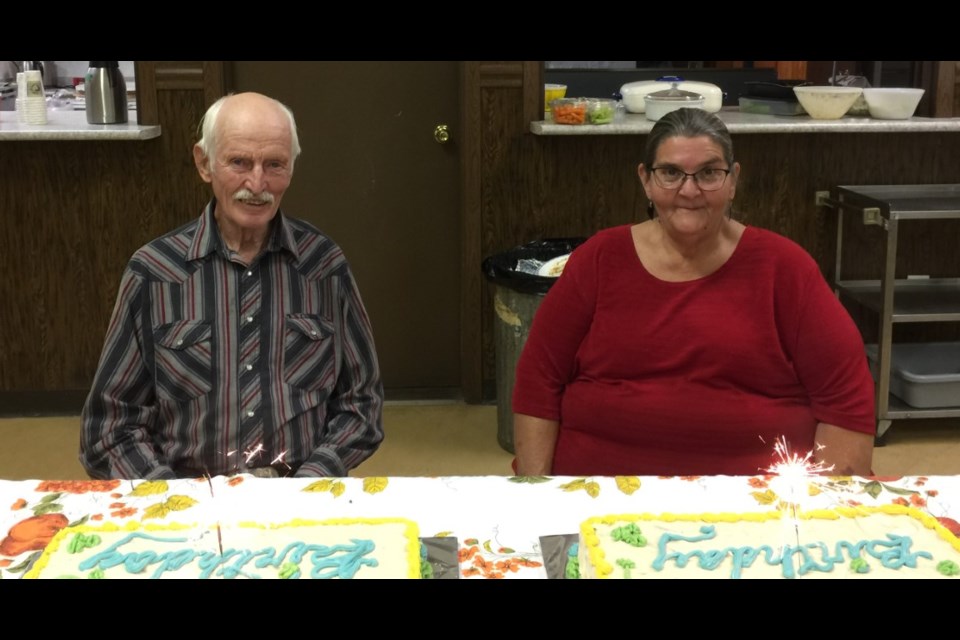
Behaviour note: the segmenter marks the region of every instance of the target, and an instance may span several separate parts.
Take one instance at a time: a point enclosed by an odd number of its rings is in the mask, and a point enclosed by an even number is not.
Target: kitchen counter
[[[123,140],[146,140],[159,137],[162,129],[159,125],[139,125],[135,123],[136,112],[131,112],[129,117],[132,121],[125,124],[93,125],[86,123],[86,111],[62,110],[48,110],[48,123],[44,125],[34,125],[24,124],[17,121],[17,113],[13,111],[0,111],[0,141],[40,141],[93,140],[100,141]]]
[[[868,117],[846,117],[836,120],[815,120],[806,115],[800,116],[779,116],[739,112],[739,107],[724,107],[718,114],[732,134],[743,133],[834,133],[947,132],[960,132],[960,118],[934,118],[916,117],[905,120],[881,120]],[[623,120],[604,125],[559,125],[547,120],[530,122],[530,131],[536,135],[636,135],[649,133],[655,123],[647,119],[644,114],[633,114],[627,113]]]

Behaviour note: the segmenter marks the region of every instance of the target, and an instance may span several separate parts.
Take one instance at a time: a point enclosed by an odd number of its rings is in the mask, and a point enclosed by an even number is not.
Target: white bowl
[[[793,88],[799,102],[813,119],[838,119],[844,116],[863,93],[863,88],[859,87],[835,86],[822,86],[806,85]]]
[[[924,93],[924,89],[916,88],[864,88],[864,95],[871,117],[878,119],[908,119],[912,117]]]

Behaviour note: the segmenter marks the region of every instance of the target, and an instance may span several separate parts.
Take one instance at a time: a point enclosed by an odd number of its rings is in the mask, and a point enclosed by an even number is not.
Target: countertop
[[[745,133],[847,133],[940,132],[960,132],[960,118],[932,118],[916,117],[905,120],[881,120],[868,117],[844,117],[838,120],[815,120],[806,115],[796,116],[781,116],[740,112],[738,107],[724,107],[718,114],[732,134]],[[646,119],[645,115],[627,113],[621,121],[603,125],[559,125],[547,120],[530,123],[530,131],[536,135],[632,135],[649,133],[655,122]]]
[[[146,140],[159,137],[161,133],[160,125],[145,126],[136,124],[136,111],[129,114],[130,121],[126,124],[92,125],[87,123],[85,111],[65,110],[48,110],[47,117],[48,123],[44,125],[29,125],[18,122],[16,111],[0,111],[0,141],[36,141],[51,140],[55,141],[86,140],[108,141],[113,140]]]

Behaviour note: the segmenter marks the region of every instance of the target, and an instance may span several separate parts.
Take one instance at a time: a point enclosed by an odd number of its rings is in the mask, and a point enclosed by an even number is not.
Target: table
[[[934,516],[960,522],[960,476],[848,477],[819,477],[803,481],[788,497],[778,476],[604,477],[387,477],[315,479],[301,478],[266,479],[245,475],[165,481],[118,480],[102,481],[0,481],[0,579],[19,578],[54,532],[37,526],[34,538],[20,541],[9,533],[19,523],[36,516],[72,523],[87,518],[90,523],[167,522],[210,524],[234,519],[281,523],[294,518],[319,519],[350,517],[404,517],[418,522],[421,537],[457,538],[460,578],[548,578],[541,538],[577,534],[580,522],[592,516],[623,513],[753,512],[777,509],[784,499],[812,509],[856,505],[878,506],[893,503],[914,506]]]

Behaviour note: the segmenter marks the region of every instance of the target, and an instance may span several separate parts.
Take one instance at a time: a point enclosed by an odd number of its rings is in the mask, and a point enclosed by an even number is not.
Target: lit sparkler
[[[789,512],[790,518],[784,521],[785,525],[788,529],[792,525],[797,547],[800,547],[799,536],[799,501],[807,485],[820,475],[834,469],[833,465],[828,466],[813,459],[814,451],[808,451],[804,456],[791,451],[785,437],[781,436],[775,443],[774,450],[778,461],[764,471],[774,475],[769,484],[779,496],[784,496],[786,500],[785,504],[781,500],[781,508],[786,508]],[[819,450],[823,445],[817,445]],[[786,511],[781,512],[787,516]]]
[[[263,443],[258,443],[255,447],[249,450],[244,452],[245,460],[246,464],[250,465],[249,464],[254,457],[261,453],[265,451],[265,449],[262,444]]]

